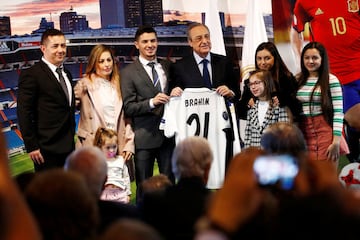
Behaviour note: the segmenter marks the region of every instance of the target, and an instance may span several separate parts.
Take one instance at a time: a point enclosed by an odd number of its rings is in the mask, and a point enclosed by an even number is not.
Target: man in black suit
[[[192,49],[192,54],[183,58],[172,65],[170,72],[171,79],[170,86],[171,91],[170,96],[181,96],[184,89],[187,88],[206,88],[213,89],[220,95],[224,97],[227,101],[232,102],[236,105],[240,96],[239,77],[235,74],[233,63],[225,56],[217,54],[211,53],[211,42],[209,29],[206,25],[196,22],[188,25],[187,33],[188,43]],[[236,131],[227,131],[226,134],[227,143],[225,161],[225,168],[229,163],[230,159],[232,158],[234,149],[240,148],[240,146],[234,146],[235,135]],[[233,127],[236,123],[230,118]],[[228,109],[229,114],[231,115],[230,109]],[[216,146],[212,146],[214,151]],[[213,160],[218,162],[218,159]]]
[[[220,95],[232,100],[237,100],[240,96],[238,81],[234,71],[232,62],[228,60],[225,56],[211,53],[211,42],[209,29],[206,25],[199,23],[193,23],[189,25],[187,32],[188,43],[193,50],[192,54],[176,62],[171,70],[171,83],[170,81],[171,96],[181,96],[183,88],[196,88],[205,87],[216,90]],[[204,80],[204,65],[203,61],[206,61],[207,73],[210,79],[208,80]]]
[[[66,55],[66,40],[64,34],[60,31],[56,29],[49,29],[44,32],[41,38],[41,43],[40,48],[43,54],[41,60],[29,69],[22,71],[19,80],[17,106],[17,115],[21,132],[27,152],[34,163],[35,171],[40,171],[56,167],[62,167],[68,154],[74,150],[75,118],[74,95],[72,85],[72,79],[71,75],[62,65]]]
[[[139,189],[140,183],[153,175],[153,169],[156,158],[160,173],[167,175],[173,181],[174,179],[171,168],[171,157],[174,146],[174,138],[169,139],[164,136],[163,132],[158,129],[163,112],[164,104],[168,102],[170,98],[167,94],[168,88],[168,78],[169,80],[168,69],[171,62],[159,59],[156,55],[158,45],[157,34],[153,27],[147,26],[140,26],[135,35],[135,45],[139,52],[139,58],[124,68],[121,72],[121,89],[123,98],[125,115],[132,118],[132,126],[135,133],[135,169],[136,183]],[[141,194],[138,189],[137,196]]]

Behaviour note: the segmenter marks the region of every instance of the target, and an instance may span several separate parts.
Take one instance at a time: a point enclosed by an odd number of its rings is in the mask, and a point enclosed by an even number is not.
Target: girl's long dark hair
[[[332,125],[334,112],[331,97],[329,79],[330,70],[328,57],[327,52],[325,48],[321,43],[317,42],[310,42],[303,48],[301,56],[301,71],[298,77],[299,87],[304,86],[310,74],[306,68],[304,62],[304,56],[305,52],[309,49],[317,49],[322,59],[320,67],[318,70],[318,79],[311,94],[310,100],[310,104],[312,103],[313,99],[314,92],[317,87],[320,87],[321,93],[321,108],[325,119],[331,127]],[[311,105],[310,110],[311,112]]]
[[[270,69],[273,79],[276,83],[278,86],[279,82],[279,78],[280,79],[284,76],[288,79],[292,77],[292,74],[284,62],[275,44],[271,42],[261,42],[263,43],[259,44],[256,50],[255,55],[255,63],[256,69],[259,69],[256,60],[257,53],[260,51],[265,50],[269,51],[274,58],[274,66]]]

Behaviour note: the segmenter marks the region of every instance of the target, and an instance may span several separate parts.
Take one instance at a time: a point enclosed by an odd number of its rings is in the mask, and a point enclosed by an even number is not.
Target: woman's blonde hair
[[[110,75],[110,81],[113,85],[117,91],[119,97],[121,100],[120,85],[120,76],[119,69],[116,63],[116,60],[114,56],[114,50],[109,47],[105,45],[101,44],[94,46],[90,53],[88,60],[88,62],[85,73],[84,75],[92,82],[94,77],[96,76],[96,68],[102,53],[107,52],[109,52],[113,61],[113,69],[111,74]]]

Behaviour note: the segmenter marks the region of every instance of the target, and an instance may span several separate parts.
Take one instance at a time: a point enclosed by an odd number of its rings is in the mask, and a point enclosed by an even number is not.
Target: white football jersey
[[[176,143],[190,136],[198,136],[206,138],[211,146],[214,158],[210,170],[207,188],[212,189],[217,189],[221,187],[223,183],[225,175],[225,168],[227,144],[226,129],[231,129],[231,125],[228,112],[226,107],[224,98],[214,91],[210,90],[207,88],[186,88],[180,97],[172,97],[168,103],[165,106],[164,114],[160,125],[160,129],[163,130],[166,137],[171,137],[175,135]]]

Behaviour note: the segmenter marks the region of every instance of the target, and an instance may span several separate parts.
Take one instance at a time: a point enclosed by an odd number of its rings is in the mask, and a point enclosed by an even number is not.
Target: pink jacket
[[[74,88],[77,108],[80,110],[80,118],[78,126],[77,134],[76,147],[93,145],[93,141],[95,136],[96,130],[101,126],[105,126],[103,110],[100,100],[102,96],[98,92],[100,82],[100,78],[95,78],[93,83],[88,78],[84,78],[79,80]],[[117,118],[117,124],[119,144],[119,154],[123,151],[128,151],[134,153],[134,133],[131,127],[131,120],[124,117],[123,104],[122,100],[118,100],[115,111]]]

